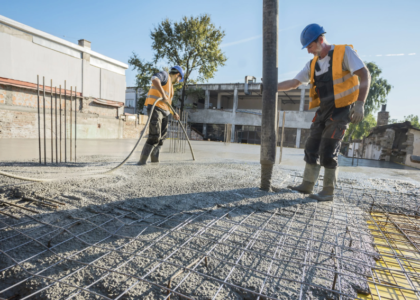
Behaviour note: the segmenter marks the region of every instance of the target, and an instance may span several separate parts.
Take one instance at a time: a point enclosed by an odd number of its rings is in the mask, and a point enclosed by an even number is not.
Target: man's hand
[[[352,123],[356,124],[362,121],[364,117],[364,102],[362,101],[356,101],[353,107],[350,112],[350,118]]]
[[[180,120],[180,118],[178,114],[176,113],[175,112],[173,116],[175,120]]]

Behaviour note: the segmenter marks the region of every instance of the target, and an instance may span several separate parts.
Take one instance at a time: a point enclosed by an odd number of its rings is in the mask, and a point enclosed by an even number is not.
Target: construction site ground
[[[187,147],[185,153],[169,153],[167,142],[159,164],[136,165],[143,143],[126,165],[110,175],[101,174],[118,164],[132,150],[135,140],[79,140],[77,147],[77,161],[64,163],[52,163],[48,155],[46,167],[38,163],[38,140],[3,140],[0,144],[0,170],[22,176],[56,179],[46,183],[25,182],[7,177],[0,177],[0,299],[273,299],[418,299],[420,295],[420,223],[419,217],[420,171],[395,164],[379,164],[375,161],[359,161],[359,166],[351,166],[351,159],[343,157],[334,202],[320,202],[286,188],[301,181],[304,165],[302,149],[284,148],[281,164],[276,164],[273,176],[274,192],[259,191],[260,176],[259,145],[228,144],[213,142],[192,142],[197,160],[193,162]],[[322,190],[322,175],[314,190]]]

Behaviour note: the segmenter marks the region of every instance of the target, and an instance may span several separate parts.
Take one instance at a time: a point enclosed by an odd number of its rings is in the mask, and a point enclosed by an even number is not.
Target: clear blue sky
[[[213,22],[224,30],[226,34],[223,44],[223,50],[228,58],[226,65],[219,70],[210,82],[220,83],[229,82],[243,82],[245,75],[254,75],[260,80],[262,72],[262,0],[164,1],[125,0],[117,1],[104,0],[100,1],[22,1],[18,0],[7,1],[2,0],[0,14],[25,24],[75,43],[82,38],[91,41],[93,50],[126,63],[133,51],[146,60],[152,59],[150,32],[162,19],[180,20],[183,15],[194,16],[206,13],[211,15]],[[311,57],[301,47],[299,39],[301,31],[308,23],[319,23],[326,29],[328,42],[338,44],[352,44],[364,61],[374,61],[383,71],[382,75],[394,87],[388,98],[388,109],[392,118],[401,119],[404,115],[415,114],[420,115],[420,100],[416,75],[420,66],[420,0],[391,1],[387,0],[319,1],[288,1],[280,0],[279,11],[279,80],[292,79]],[[135,81],[135,73],[131,70],[127,70],[127,85],[132,86]]]

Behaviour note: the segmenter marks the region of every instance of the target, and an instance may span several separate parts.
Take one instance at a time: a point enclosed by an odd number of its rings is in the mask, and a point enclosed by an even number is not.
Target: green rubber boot
[[[140,159],[138,163],[138,165],[145,165],[149,156],[152,151],[154,147],[155,146],[149,145],[151,144],[146,143],[143,148],[142,152],[141,153]]]
[[[159,156],[160,150],[162,146],[163,145],[159,145],[155,147],[151,153],[151,162],[154,163],[159,163]]]
[[[338,167],[335,169],[325,169],[323,184],[323,190],[320,192],[316,194],[312,194],[308,197],[315,199],[319,201],[333,201],[334,197],[334,188],[336,181],[338,173]]]
[[[321,166],[319,165],[315,165],[306,163],[304,172],[303,176],[303,180],[301,184],[296,186],[288,186],[289,189],[295,190],[301,193],[307,194],[311,194],[313,190],[313,188],[318,178]]]

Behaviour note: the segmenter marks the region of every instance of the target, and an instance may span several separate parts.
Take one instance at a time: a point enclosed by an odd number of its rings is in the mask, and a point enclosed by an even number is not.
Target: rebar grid
[[[66,299],[85,298],[124,299],[131,296],[168,299],[174,295],[190,299],[202,298],[219,299],[247,298],[268,299],[298,298],[341,299],[359,298],[378,299],[383,290],[395,288],[403,295],[419,295],[419,275],[417,271],[420,259],[417,249],[419,240],[417,219],[413,219],[410,212],[413,207],[418,209],[416,189],[395,192],[402,197],[398,199],[391,187],[384,191],[370,187],[354,187],[352,182],[342,181],[339,185],[334,203],[318,203],[307,200],[300,204],[289,205],[283,203],[276,210],[258,211],[221,207],[217,209],[161,215],[136,209],[119,208],[127,213],[112,213],[86,212],[79,217],[59,218],[33,214],[8,206],[0,211],[20,217],[19,221],[8,216],[0,217],[0,297],[10,298],[18,295],[19,299],[42,298]],[[386,241],[390,242],[389,252],[377,251]],[[393,281],[382,279],[392,268]],[[388,263],[391,258],[397,259],[398,268]],[[400,277],[407,278],[408,285],[401,285]],[[383,226],[384,222],[395,228],[391,231]],[[396,242],[404,244],[403,249],[394,246]],[[381,260],[387,263],[378,264]]]

